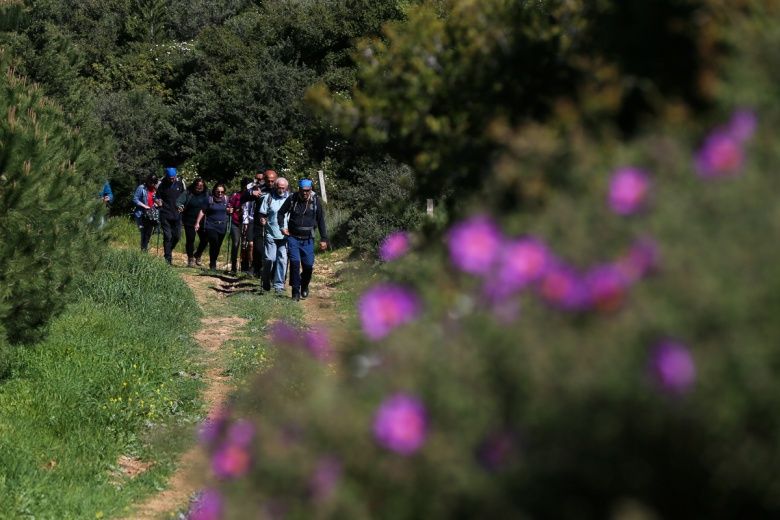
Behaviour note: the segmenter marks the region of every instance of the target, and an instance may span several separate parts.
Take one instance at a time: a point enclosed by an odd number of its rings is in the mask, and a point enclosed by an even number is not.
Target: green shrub
[[[42,95],[40,88],[29,85],[7,66],[8,58],[0,50],[0,68],[4,71],[0,78],[0,141],[0,190],[0,260],[0,323],[4,323],[9,340],[16,341],[34,341],[49,320],[63,309],[67,296],[67,289],[72,277],[92,265],[103,248],[103,241],[97,229],[103,211],[97,198],[99,179],[87,180],[87,176],[98,169],[98,158],[76,130],[67,126],[61,110]]]

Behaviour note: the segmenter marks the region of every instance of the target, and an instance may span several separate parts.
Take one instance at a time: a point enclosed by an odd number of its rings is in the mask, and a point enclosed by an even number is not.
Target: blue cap
[[[165,170],[167,177],[175,177],[177,174],[177,169],[174,167],[166,167]]]
[[[298,184],[299,188],[312,188],[313,184],[311,179],[301,179]]]

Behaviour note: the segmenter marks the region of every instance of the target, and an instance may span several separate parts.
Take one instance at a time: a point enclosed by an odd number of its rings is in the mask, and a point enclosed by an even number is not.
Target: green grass
[[[10,349],[10,375],[0,387],[0,518],[92,518],[122,514],[135,500],[164,485],[177,453],[192,441],[192,435],[172,434],[190,430],[203,416],[198,394],[202,384],[193,376],[201,371],[200,354],[190,335],[199,325],[200,312],[188,287],[161,261],[135,251],[110,251],[100,269],[76,281],[78,297],[51,326],[49,335],[38,344]],[[154,467],[132,481],[112,475],[121,454],[155,461]]]

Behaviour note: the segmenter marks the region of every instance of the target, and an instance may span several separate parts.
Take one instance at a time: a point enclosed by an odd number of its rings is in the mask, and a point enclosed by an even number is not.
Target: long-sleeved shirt
[[[284,236],[279,225],[277,218],[278,211],[289,197],[289,192],[284,192],[283,194],[273,193],[266,195],[262,200],[258,213],[268,219],[268,227],[267,231],[273,239],[279,240],[285,237]]]

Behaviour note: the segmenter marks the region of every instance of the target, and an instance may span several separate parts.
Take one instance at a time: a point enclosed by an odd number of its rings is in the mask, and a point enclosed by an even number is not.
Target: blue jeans
[[[308,287],[312,275],[314,260],[314,238],[300,239],[291,236],[287,237],[288,243],[288,253],[290,260],[290,284],[296,292],[301,286]],[[301,267],[303,271],[301,274]]]
[[[273,273],[273,288],[279,290],[283,290],[284,288],[287,264],[287,238],[275,239],[268,234],[266,234],[265,257],[263,276],[263,285],[270,288],[270,283],[271,273]]]

